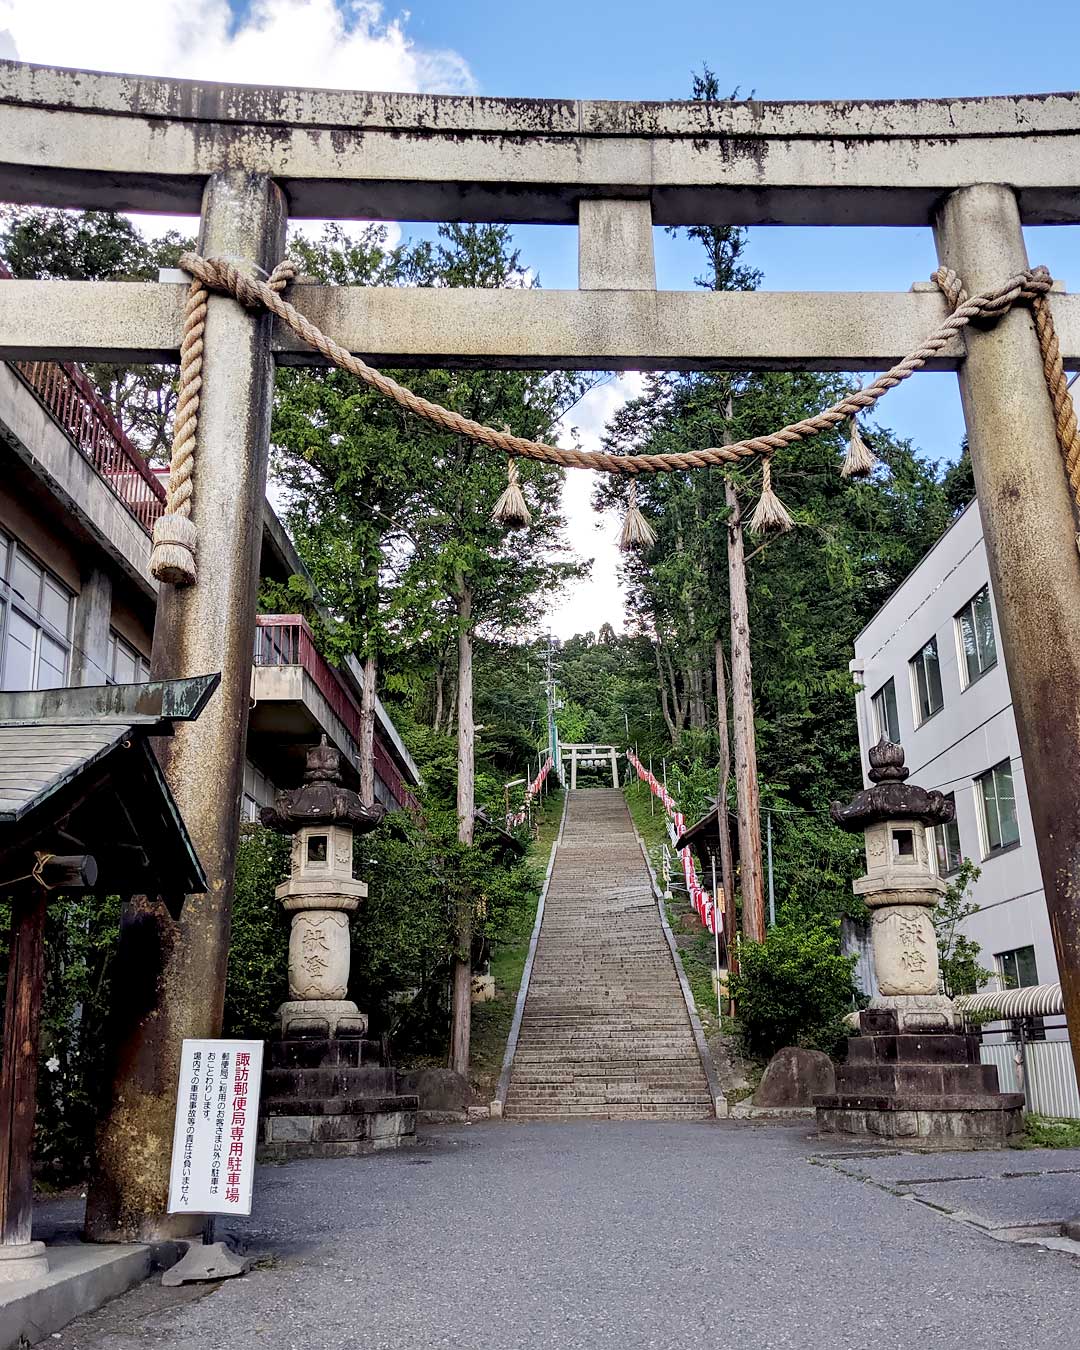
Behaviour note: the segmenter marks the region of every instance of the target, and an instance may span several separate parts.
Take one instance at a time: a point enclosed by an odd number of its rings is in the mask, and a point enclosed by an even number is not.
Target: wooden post
[[[721,864],[721,881],[724,903],[725,944],[729,971],[736,971],[738,967],[736,938],[737,922],[734,888],[734,868],[728,819],[727,798],[731,764],[731,753],[728,720],[728,695],[722,643],[718,637],[715,642],[715,672],[719,741],[718,828]]]
[[[462,844],[472,845],[474,836],[475,794],[474,758],[475,738],[473,703],[472,630],[471,593],[462,578],[458,588],[458,685],[457,792],[458,838]],[[470,1054],[472,977],[473,897],[470,891],[458,897],[455,943],[456,949],[453,962],[451,1036],[449,1067],[464,1076],[468,1074]]]
[[[740,855],[741,888],[743,900],[743,930],[749,941],[764,941],[765,931],[759,801],[745,558],[740,507],[736,491],[730,480],[725,479],[725,499],[730,511],[727,534],[731,628],[732,702]]]
[[[35,1113],[40,1021],[44,968],[44,940],[47,891],[34,883],[13,894],[11,938],[3,1032],[3,1062],[0,1068],[0,1283],[14,1277],[16,1264],[22,1279],[48,1270],[43,1244],[31,1244],[32,1212],[32,1186],[31,1163]]]

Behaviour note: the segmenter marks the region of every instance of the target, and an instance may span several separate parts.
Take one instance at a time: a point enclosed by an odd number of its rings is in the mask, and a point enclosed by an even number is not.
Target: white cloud
[[[457,52],[420,48],[404,31],[407,17],[388,19],[380,0],[254,0],[243,20],[237,25],[226,0],[107,0],[97,4],[83,0],[0,0],[0,53],[6,32],[20,60],[54,65],[225,82],[372,90],[468,93],[476,86],[466,61]]]
[[[225,82],[391,91],[469,93],[476,85],[465,59],[455,52],[419,48],[405,32],[405,18],[388,19],[380,0],[253,0],[243,21],[236,25],[226,0],[108,0],[94,5],[82,0],[0,0],[0,45],[0,55],[43,64]],[[171,229],[192,236],[198,228],[195,217],[137,216],[134,223],[150,237]],[[292,227],[317,238],[323,222],[309,221]],[[388,248],[401,241],[400,226],[389,224]],[[367,221],[342,225],[351,233],[360,233]]]
[[[624,591],[617,574],[620,555],[617,541],[622,522],[609,512],[599,516],[590,505],[595,475],[587,470],[569,469],[566,475],[563,500],[571,544],[579,555],[594,562],[590,578],[570,589],[546,618],[553,632],[562,639],[581,632],[596,631],[606,622],[619,632],[625,627]],[[640,394],[645,380],[639,372],[628,372],[592,388],[575,408],[572,417],[560,429],[560,441],[569,445],[570,425],[576,427],[582,448],[589,450],[599,449],[605,426],[624,403]]]

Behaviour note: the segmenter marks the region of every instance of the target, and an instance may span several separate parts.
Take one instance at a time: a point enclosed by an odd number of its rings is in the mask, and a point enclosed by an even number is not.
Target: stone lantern
[[[339,751],[323,742],[309,750],[302,787],[279,793],[273,806],[260,812],[263,825],[292,835],[291,874],[276,890],[276,895],[292,918],[288,968],[290,1000],[280,1006],[282,1037],[364,1037],[368,1018],[346,997],[350,964],[349,917],[367,894],[367,886],[353,877],[353,834],[375,829],[384,814],[381,806],[365,808],[356,793],[342,786]]]
[[[1022,1129],[1023,1095],[999,1093],[996,1066],[981,1064],[978,1038],[965,1032],[961,1015],[940,988],[938,951],[932,912],[946,887],[931,870],[926,828],[952,822],[956,808],[939,793],[908,784],[902,746],[883,739],[869,752],[871,787],[859,792],[848,805],[832,804],[831,817],[843,828],[865,834],[867,872],[853,884],[871,912],[871,940],[878,994],[858,1016],[859,1034],[848,1039],[847,1060],[836,1069],[836,1093],[815,1098],[818,1127],[824,1133],[842,1133],[902,1140],[911,1147],[1001,1147]]]
[[[903,747],[883,739],[869,753],[871,787],[857,794],[849,805],[832,804],[831,817],[846,830],[864,830],[867,872],[852,885],[871,911],[872,952],[879,994],[870,1007],[895,1010],[900,1031],[946,1030],[958,1024],[958,1016],[950,999],[940,992],[938,951],[932,913],[945,891],[945,885],[931,869],[926,828],[951,822],[955,817],[955,805],[940,793],[908,784]]]

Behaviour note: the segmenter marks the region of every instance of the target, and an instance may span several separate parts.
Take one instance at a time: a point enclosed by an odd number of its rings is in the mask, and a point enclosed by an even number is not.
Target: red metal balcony
[[[257,667],[299,667],[308,675],[332,712],[355,742],[359,743],[361,716],[359,704],[342,678],[317,650],[310,625],[301,615],[258,615],[257,620],[254,663]],[[386,786],[394,800],[402,807],[419,810],[419,801],[409,787],[376,728],[374,744],[374,766],[376,775]]]
[[[10,364],[80,452],[89,460],[104,481],[149,535],[155,522],[164,511],[165,489],[79,366],[73,363],[43,362],[16,362]],[[0,279],[11,279],[10,270],[0,261]]]

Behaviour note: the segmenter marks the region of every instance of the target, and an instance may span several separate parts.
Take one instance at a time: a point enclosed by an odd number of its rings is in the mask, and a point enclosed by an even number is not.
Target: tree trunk
[[[689,694],[684,688],[684,695],[680,697],[678,691],[678,681],[670,654],[665,651],[665,661],[670,688],[673,713],[673,725],[672,738],[673,744],[685,727],[689,701]]]
[[[718,637],[715,641],[715,680],[717,703],[717,723],[719,743],[718,808],[718,829],[720,844],[721,876],[723,895],[725,938],[729,971],[736,971],[738,967],[736,938],[737,924],[734,888],[734,870],[727,810],[728,791],[731,763],[731,754],[729,733],[727,685],[722,640]]]
[[[359,768],[360,776],[359,794],[363,805],[371,807],[375,800],[374,744],[376,697],[376,685],[378,669],[377,657],[370,652],[365,658],[363,669],[363,683],[360,716]]]
[[[652,648],[656,665],[662,712],[669,735],[673,743],[676,737],[675,724],[672,716],[667,686],[661,662],[658,643],[652,643]]]
[[[753,704],[753,692],[744,547],[738,498],[733,485],[725,480],[725,500],[731,511],[728,523],[728,548],[731,636],[733,731],[739,827],[740,865],[744,934],[752,941],[763,942],[765,933],[759,801]]]
[[[474,759],[475,743],[473,703],[472,628],[472,594],[461,580],[458,595],[458,613],[459,623],[458,656],[457,808],[459,841],[467,846],[473,844],[475,799]],[[473,895],[466,890],[458,898],[453,971],[450,1068],[467,1077],[469,1067],[471,1024],[473,913]]]
[[[445,690],[445,665],[443,659],[438,659],[435,668],[435,693],[433,719],[433,731],[438,732],[441,728],[444,712]]]

